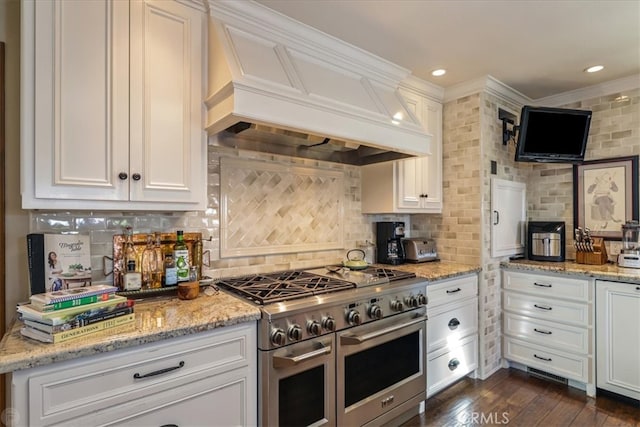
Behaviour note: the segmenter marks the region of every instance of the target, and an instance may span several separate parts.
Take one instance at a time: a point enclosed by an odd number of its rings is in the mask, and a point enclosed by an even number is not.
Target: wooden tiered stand
[[[590,246],[586,246],[577,242],[575,243],[576,251],[576,262],[581,264],[600,265],[608,263],[608,258],[603,238],[593,237]]]

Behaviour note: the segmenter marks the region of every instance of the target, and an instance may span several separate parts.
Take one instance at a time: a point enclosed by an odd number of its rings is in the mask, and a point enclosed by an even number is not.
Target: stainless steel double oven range
[[[289,271],[225,279],[217,283],[223,288],[242,296],[260,306],[262,313],[258,334],[259,424],[263,426],[347,426],[380,425],[417,406],[426,398],[425,342],[426,338],[426,281],[410,273],[383,268],[370,267],[365,270],[333,273],[324,268],[302,271]]]

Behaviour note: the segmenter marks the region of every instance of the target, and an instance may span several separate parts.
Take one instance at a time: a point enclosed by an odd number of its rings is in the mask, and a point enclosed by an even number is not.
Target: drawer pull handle
[[[534,357],[541,360],[549,362],[553,361],[552,360],[551,358],[547,358],[539,356],[536,354],[534,354]]]
[[[534,282],[534,286],[540,287],[551,288],[552,286],[552,284],[546,284]]]
[[[142,375],[136,372],[133,376],[134,379],[139,379],[146,378],[170,372],[181,368],[185,365],[184,361],[180,361],[178,365],[173,367],[166,368],[151,372],[147,374]]]
[[[551,331],[539,330],[541,329],[534,328],[534,331],[538,333],[549,335],[553,334],[552,333]]]
[[[534,304],[534,307],[539,309],[548,310],[548,311],[552,310],[552,307],[543,306],[536,304]]]
[[[456,318],[452,318],[449,322],[448,325],[450,329],[454,330],[460,325],[460,321]]]
[[[453,290],[447,290],[446,292],[447,294],[451,294],[456,293],[461,291],[461,289],[459,288],[457,288]]]
[[[640,291],[640,286],[637,286],[635,289],[635,290]]]
[[[160,426],[161,427],[178,427],[178,425],[174,424],[167,424]]]
[[[448,367],[451,371],[455,370],[459,366],[460,362],[458,359],[454,358],[448,363]]]

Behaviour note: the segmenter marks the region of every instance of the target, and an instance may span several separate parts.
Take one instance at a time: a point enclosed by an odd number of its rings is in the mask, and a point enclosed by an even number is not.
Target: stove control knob
[[[335,320],[333,317],[329,316],[322,319],[322,326],[324,329],[332,332],[335,331],[336,325]]]
[[[360,314],[357,310],[350,310],[347,316],[347,320],[350,325],[355,326],[359,325],[363,322],[362,321]]]
[[[396,299],[391,302],[391,306],[392,310],[397,311],[401,311],[404,309],[404,305],[401,300]]]
[[[427,305],[427,298],[424,294],[420,293],[418,296],[418,304],[421,306]]]
[[[278,328],[271,331],[271,341],[274,345],[279,346],[281,346],[285,344],[285,339],[286,339],[284,331],[280,328]]]
[[[418,307],[418,298],[415,296],[411,296],[406,299],[407,304],[410,308],[414,308]]]
[[[289,327],[288,332],[288,336],[290,340],[295,341],[299,341],[302,337],[302,328],[297,324],[293,324]]]
[[[309,333],[310,334],[315,336],[320,335],[321,331],[321,326],[320,322],[314,320],[312,321],[307,322],[307,329]]]
[[[374,304],[369,309],[369,316],[373,319],[381,319],[383,314],[382,310],[379,306]]]

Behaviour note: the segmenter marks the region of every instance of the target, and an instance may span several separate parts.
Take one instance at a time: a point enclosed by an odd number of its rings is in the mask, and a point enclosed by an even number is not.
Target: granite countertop
[[[437,262],[413,263],[408,263],[396,266],[382,265],[378,265],[381,267],[391,268],[397,270],[405,271],[414,273],[419,277],[425,278],[431,281],[442,280],[473,273],[481,271],[481,266],[468,265],[459,263],[436,261]]]
[[[237,297],[222,291],[210,296],[201,291],[200,296],[196,299],[187,301],[179,300],[175,295],[137,301],[135,307],[136,323],[123,332],[119,329],[109,330],[90,335],[84,338],[56,344],[43,343],[23,337],[20,333],[20,329],[23,325],[21,321],[15,320],[0,342],[0,373],[5,373],[126,348],[245,322],[258,320],[262,316],[259,308]],[[395,266],[377,264],[376,266],[411,272],[430,281],[446,279],[479,272],[481,268],[477,266],[445,262],[430,262],[419,264],[407,264]]]
[[[560,273],[580,277],[590,277],[598,279],[618,281],[634,283],[640,283],[640,269],[626,268],[618,267],[617,264],[611,262],[601,265],[578,264],[574,261],[556,262],[523,260],[513,260],[501,263],[501,267],[505,269],[531,271]]]
[[[107,330],[93,334],[82,339],[73,340],[57,344],[47,344],[23,337],[20,333],[20,329],[23,325],[21,321],[15,320],[0,342],[0,373],[4,373],[116,350],[236,324],[245,322],[258,320],[262,314],[256,306],[221,291],[214,295],[206,295],[202,290],[198,298],[191,300],[180,300],[175,296],[137,301],[135,307],[136,323],[124,332]]]

